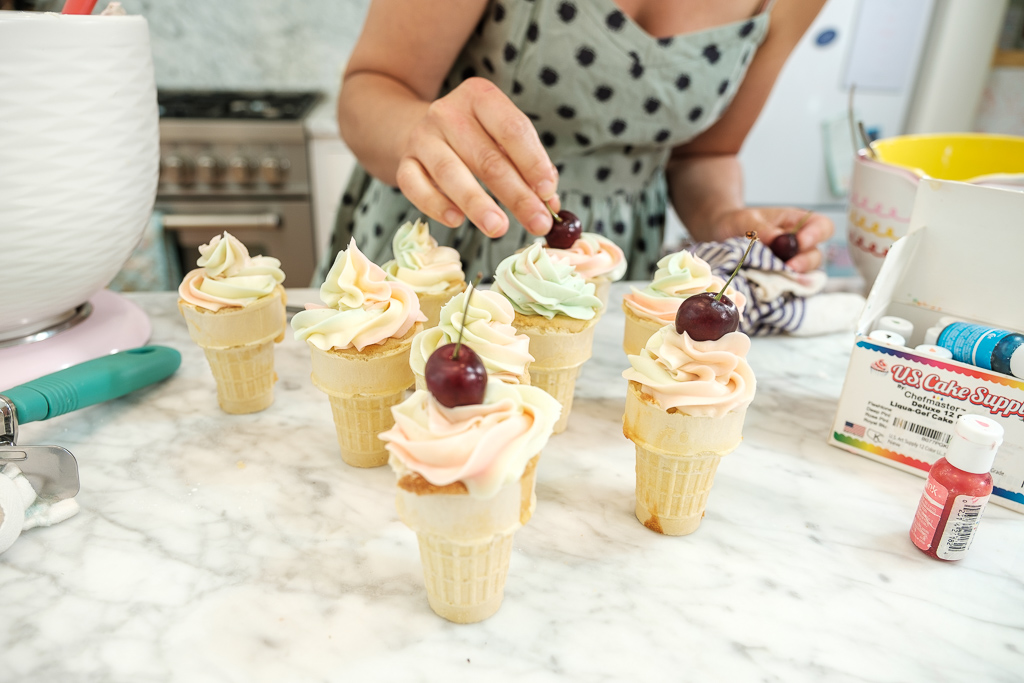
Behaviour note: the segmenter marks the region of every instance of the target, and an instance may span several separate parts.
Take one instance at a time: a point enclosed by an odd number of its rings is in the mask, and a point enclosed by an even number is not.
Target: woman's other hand
[[[730,237],[741,236],[751,230],[757,231],[759,240],[769,246],[776,237],[786,232],[792,232],[800,226],[796,233],[799,249],[799,253],[787,261],[787,265],[799,272],[807,272],[820,268],[823,263],[823,255],[820,246],[830,238],[834,231],[834,224],[828,217],[802,209],[786,207],[773,207],[769,208],[747,208],[728,211],[719,216],[715,223],[716,239],[726,239]]]
[[[404,144],[396,175],[398,186],[409,200],[427,215],[450,227],[457,227],[466,218],[490,237],[502,236],[509,228],[508,218],[491,196],[480,186],[482,182],[531,234],[544,235],[551,229],[552,217],[545,202],[556,212],[559,208],[557,193],[557,172],[546,152],[532,123],[499,88],[484,78],[468,78],[448,94],[432,102],[424,115],[411,129]]]

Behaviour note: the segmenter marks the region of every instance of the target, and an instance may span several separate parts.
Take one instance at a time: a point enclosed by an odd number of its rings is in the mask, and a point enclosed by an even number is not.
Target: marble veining
[[[866,681],[957,680],[1020,681],[1024,657],[1024,517],[991,505],[969,556],[957,565],[932,561],[911,545],[907,535],[924,480],[827,446],[825,440],[846,370],[852,337],[756,339],[749,359],[758,377],[758,394],[748,413],[743,446],[723,460],[702,527],[690,537],[667,538],[648,531],[633,518],[633,447],[620,433],[624,398],[621,297],[626,287],[617,284],[578,388],[569,430],[551,440],[538,469],[536,515],[517,535],[504,604],[496,616],[478,625],[456,626],[436,617],[427,606],[415,536],[396,518],[392,471],[352,469],[340,462],[327,400],[310,384],[308,351],[290,338],[278,347],[275,405],[255,416],[221,414],[202,352],[190,342],[171,293],[130,295],[152,316],[155,342],[180,349],[184,364],[172,379],[130,397],[22,428],[22,442],[66,445],[80,460],[82,513],[56,527],[28,531],[0,559],[0,681],[186,681],[190,682],[495,680]],[[292,290],[292,303],[316,298],[312,290]]]

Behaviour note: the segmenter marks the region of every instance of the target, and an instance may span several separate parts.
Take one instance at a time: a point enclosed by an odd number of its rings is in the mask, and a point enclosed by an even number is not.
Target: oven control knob
[[[161,163],[161,182],[171,184],[186,186],[192,184],[194,177],[194,165],[191,160],[178,154],[171,154],[164,158]]]
[[[290,162],[284,158],[266,157],[261,160],[260,167],[262,179],[268,184],[273,185],[283,185],[287,178],[288,172],[290,169]]]
[[[223,182],[224,170],[224,164],[216,157],[210,154],[203,154],[196,158],[196,178],[199,183],[210,185],[218,185]]]
[[[235,183],[241,185],[248,185],[254,183],[254,168],[252,162],[247,158],[243,156],[235,156],[229,161],[228,168],[228,172],[230,180]]]

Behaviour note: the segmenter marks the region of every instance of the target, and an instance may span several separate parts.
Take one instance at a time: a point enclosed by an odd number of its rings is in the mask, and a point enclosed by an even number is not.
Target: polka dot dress
[[[468,77],[481,76],[497,84],[531,120],[560,175],[559,192],[563,207],[579,215],[585,230],[605,235],[624,249],[630,264],[628,279],[648,279],[660,254],[667,202],[664,168],[672,148],[695,137],[716,122],[732,99],[768,29],[768,13],[708,30],[661,39],[653,38],[617,8],[613,0],[492,0],[442,86],[442,96]],[[403,195],[357,167],[344,193],[329,257],[321,267],[321,278],[352,235],[368,257],[380,264],[391,258],[391,237],[403,222],[422,215]],[[456,248],[463,256],[465,272],[492,275],[498,262],[533,239],[509,213],[511,225],[506,235],[493,241],[467,222],[454,230],[431,220],[431,232],[440,244]]]

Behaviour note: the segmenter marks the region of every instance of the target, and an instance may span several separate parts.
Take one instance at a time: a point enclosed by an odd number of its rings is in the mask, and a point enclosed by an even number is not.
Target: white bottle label
[[[936,556],[945,560],[957,560],[963,558],[970,546],[980,521],[981,516],[990,496],[976,497],[962,495],[956,497],[952,503],[950,513],[936,549]]]

